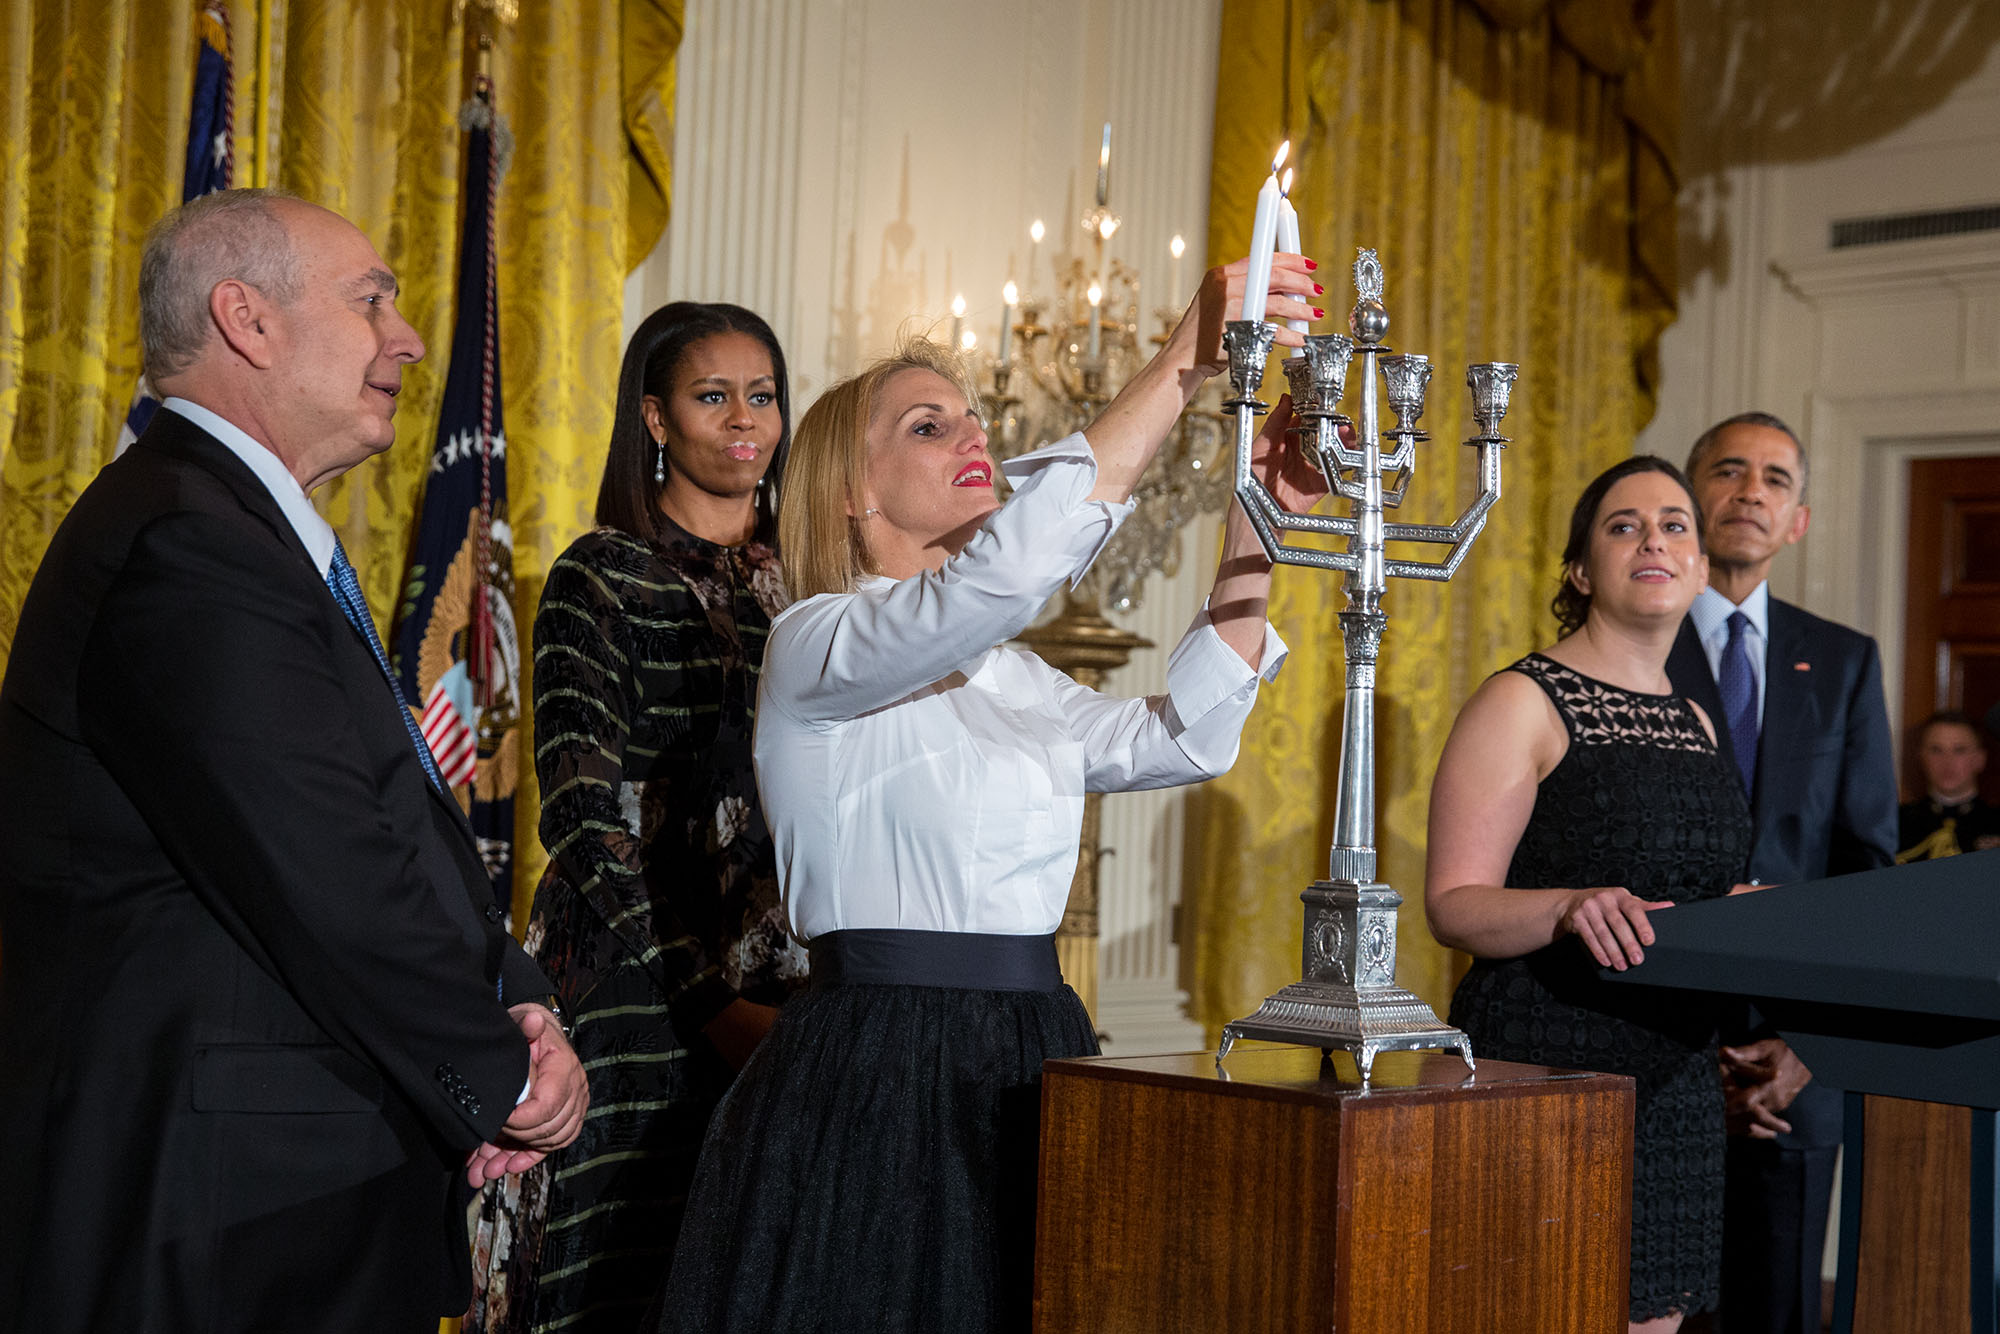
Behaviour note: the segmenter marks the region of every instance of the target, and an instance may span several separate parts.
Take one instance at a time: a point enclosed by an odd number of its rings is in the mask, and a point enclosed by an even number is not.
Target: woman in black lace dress
[[[1712,724],[1692,702],[1673,693],[1664,665],[1684,614],[1706,581],[1699,508],[1672,464],[1645,456],[1624,460],[1591,483],[1575,507],[1556,612],[1564,637],[1487,680],[1462,710],[1440,761],[1431,801],[1425,910],[1436,939],[1476,956],[1451,1006],[1451,1022],[1468,1032],[1480,1056],[1629,1075],[1637,1084],[1630,1307],[1632,1331],[1673,1331],[1685,1316],[1714,1306],[1719,1284],[1725,1132],[1713,1009],[1685,993],[1607,987],[1595,970],[1639,966],[1653,938],[1648,913],[1732,892],[1744,867],[1752,829],[1740,782],[1716,750]]]
[[[789,939],[779,903],[773,850],[754,782],[751,745],[758,679],[770,620],[785,604],[774,542],[776,499],[790,436],[784,355],[766,322],[739,306],[672,303],[643,321],[627,348],[595,529],[574,542],[550,570],[535,623],[534,693],[541,836],[550,858],[524,942],[557,987],[590,1081],[592,1112],[579,1139],[529,1172],[488,1187],[476,1239],[477,1297],[466,1329],[488,1333],[556,1327],[570,1334],[634,1330],[663,1287],[695,1161],[714,1105],[805,974],[805,953]]]

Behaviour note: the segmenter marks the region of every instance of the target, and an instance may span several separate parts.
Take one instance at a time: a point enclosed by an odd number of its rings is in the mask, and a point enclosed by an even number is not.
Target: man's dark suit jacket
[[[27,597],[0,696],[0,1013],[8,1037],[0,1077],[0,1331],[420,1330],[463,1308],[470,1290],[462,1160],[498,1134],[527,1077],[527,1046],[503,1005],[550,991],[538,969],[474,903],[489,900],[485,874],[459,811],[430,786],[370,648],[344,617],[286,518],[252,472],[209,434],[163,410],[140,440],[87,488],[55,536]]]
[[[1747,876],[1766,885],[1805,881],[1892,865],[1897,831],[1897,796],[1878,649],[1872,638],[1771,597],[1763,717],[1752,806],[1753,838]],[[1702,707],[1715,724],[1719,748],[1735,763],[1718,688],[1690,618],[1684,621],[1667,664],[1672,684]],[[1827,1147],[1838,1142],[1839,1099],[1810,1085],[1790,1116],[1795,1130],[1778,1141],[1788,1147]]]

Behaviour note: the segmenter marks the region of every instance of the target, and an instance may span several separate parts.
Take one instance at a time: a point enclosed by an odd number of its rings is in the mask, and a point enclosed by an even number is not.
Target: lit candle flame
[[[1292,168],[1286,168],[1281,181],[1280,187],[1281,195],[1288,197],[1292,184],[1294,174]]]
[[[977,343],[977,335],[973,330],[967,329],[961,335],[960,343],[962,350],[969,352],[973,350]]]
[[[1045,228],[1042,220],[1037,219],[1032,222],[1029,230],[1031,239],[1038,246],[1044,238]]]
[[[1185,252],[1186,245],[1184,239],[1177,233],[1170,242],[1170,252],[1173,258],[1177,260],[1181,258]]]
[[[1017,285],[1011,279],[1003,286],[1003,300],[1005,305],[1012,306],[1018,304],[1019,296]]]
[[[1103,240],[1109,241],[1119,225],[1110,217],[1106,217],[1100,220],[1098,231]]]
[[[1102,290],[1097,283],[1092,283],[1087,292],[1088,303],[1093,307],[1099,306],[1103,295]]]
[[[951,304],[951,312],[954,318],[962,318],[966,312],[967,304],[962,294],[957,294]]]
[[[1275,175],[1286,159],[1289,153],[1290,143],[1288,138],[1281,146],[1273,160],[1271,171]]]

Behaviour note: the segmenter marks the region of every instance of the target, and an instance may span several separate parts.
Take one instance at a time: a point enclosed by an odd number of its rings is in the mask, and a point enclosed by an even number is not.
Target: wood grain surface
[[[1456,1056],[1384,1054],[1365,1088],[1345,1054],[1325,1063],[1315,1050],[1240,1044],[1219,1074],[1211,1054],[1053,1062],[1045,1069],[1035,1309],[1039,1334],[1126,1331],[1339,1331],[1343,1334],[1613,1334],[1626,1328],[1633,1084],[1624,1078],[1484,1061],[1470,1079]]]

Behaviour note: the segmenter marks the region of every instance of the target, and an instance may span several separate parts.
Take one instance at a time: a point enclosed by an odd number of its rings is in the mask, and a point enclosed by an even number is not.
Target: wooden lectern
[[[1836,1334],[1882,1330],[2000,1334],[2000,995],[2000,850],[1777,887],[1747,896],[1689,904],[1652,916],[1657,939],[1639,968],[1600,975],[1620,984],[1664,986],[1748,996],[1818,1078],[1847,1091],[1838,1279],[1833,1324]],[[1943,1217],[1923,1187],[1944,1171],[1964,1174]],[[1864,1093],[1918,1101],[1895,1109],[1875,1128]],[[1965,1264],[1935,1254],[1942,1245],[1964,1246]]]
[[[1619,1334],[1627,1325],[1634,1090],[1629,1078],[1486,1061],[1470,1074],[1456,1055],[1383,1053],[1363,1086],[1346,1054],[1243,1043],[1220,1068],[1212,1053],[1057,1061],[1045,1066],[1034,1308],[1037,1334],[1308,1331],[1385,1334]]]

